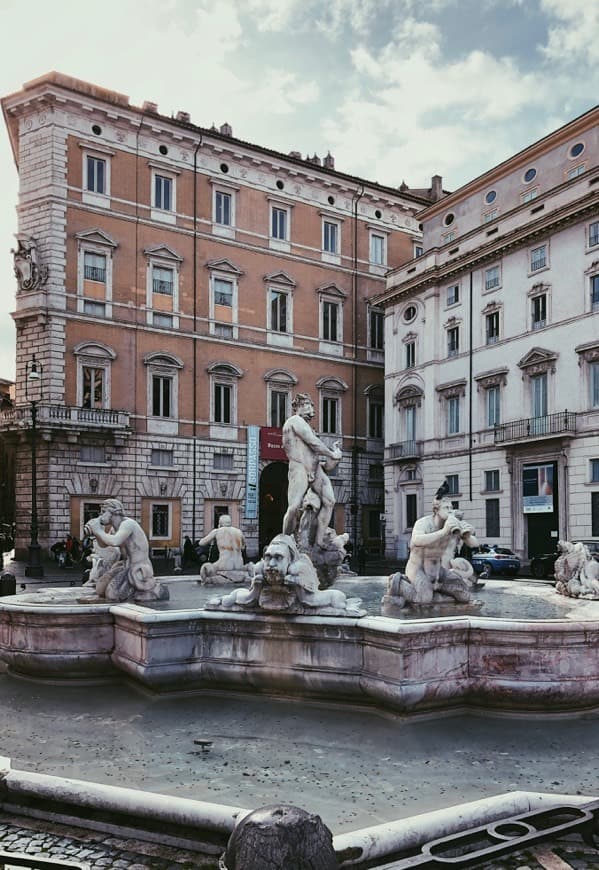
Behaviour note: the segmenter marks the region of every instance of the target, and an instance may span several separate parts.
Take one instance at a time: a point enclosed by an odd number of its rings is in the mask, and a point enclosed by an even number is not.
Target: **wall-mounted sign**
[[[287,461],[287,457],[282,445],[282,429],[273,427],[260,427],[260,458],[263,459],[283,461]]]
[[[259,426],[248,426],[247,437],[247,459],[246,484],[245,519],[256,519],[258,507],[258,488],[259,466]]]
[[[553,495],[554,487],[554,464],[542,464],[544,465],[524,466],[522,484],[523,490],[523,513],[549,513],[554,511],[554,499]]]

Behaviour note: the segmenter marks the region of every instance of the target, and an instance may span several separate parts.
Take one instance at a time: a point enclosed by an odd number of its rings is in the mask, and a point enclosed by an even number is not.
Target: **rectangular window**
[[[323,321],[322,325],[323,331],[323,340],[328,341],[335,342],[339,340],[338,320],[339,312],[339,306],[337,303],[325,300],[322,304],[322,311]]]
[[[589,364],[590,388],[590,395],[591,407],[599,407],[599,362],[596,361]]]
[[[384,466],[378,462],[373,464],[369,464],[368,469],[368,476],[370,480],[379,480],[379,481],[384,479]]]
[[[547,245],[543,245],[531,250],[530,255],[530,271],[533,272],[545,267],[547,264]]]
[[[545,417],[547,414],[547,410],[548,406],[547,399],[547,375],[544,373],[531,377],[532,418]]]
[[[106,283],[106,256],[85,251],[84,254],[84,279],[101,283]]]
[[[542,294],[531,299],[531,324],[533,330],[544,328],[546,326],[547,312],[547,299],[546,294]]]
[[[591,482],[595,483],[599,483],[599,459],[593,459],[590,461],[591,465]]]
[[[99,317],[104,317],[106,308],[104,303],[91,301],[86,299],[83,302],[83,313]]]
[[[539,188],[533,188],[521,194],[521,202],[526,203],[531,201],[537,198],[539,192]]]
[[[383,405],[381,402],[371,401],[369,403],[369,437],[379,439],[383,438],[384,431],[383,412]]]
[[[338,245],[339,229],[338,224],[324,220],[323,223],[323,251],[333,254],[338,254]]]
[[[450,306],[459,303],[459,286],[457,284],[447,288],[447,306]]]
[[[593,492],[591,495],[591,533],[594,537],[599,535],[599,492]]]
[[[500,271],[499,266],[495,266],[485,270],[485,290],[489,290],[499,286],[500,284]]]
[[[174,278],[172,269],[163,267],[153,266],[152,269],[152,289],[154,293],[171,296],[173,295]]]
[[[406,494],[406,528],[412,528],[418,519],[417,512],[417,494]]]
[[[416,439],[416,408],[414,405],[406,406],[405,413],[405,434],[407,442],[414,442]]]
[[[486,343],[487,345],[496,343],[499,339],[499,311],[495,311],[487,315],[485,320],[486,324]]]
[[[215,305],[219,305],[227,307],[232,307],[233,303],[233,286],[232,282],[223,279],[215,278],[213,282],[214,296],[214,301]]]
[[[486,392],[487,408],[487,426],[492,427],[499,425],[500,421],[500,390],[499,386],[495,385],[488,388]]]
[[[174,463],[173,449],[153,448],[151,451],[150,465],[154,466],[167,467],[172,467]]]
[[[222,225],[230,226],[232,222],[232,194],[220,191],[215,191],[215,222]]]
[[[446,476],[447,483],[448,487],[448,495],[456,495],[460,492],[459,481],[459,474],[451,474]]]
[[[377,265],[385,265],[385,237],[374,233],[372,233],[370,237],[370,262]]]
[[[322,404],[322,432],[328,434],[337,434],[338,432],[337,418],[338,406],[338,399],[329,397],[323,397]]]
[[[86,158],[86,190],[92,192],[102,194],[106,194],[106,160],[88,155]]]
[[[287,222],[288,214],[287,210],[279,208],[273,206],[271,216],[271,234],[272,238],[280,240],[287,240]]]
[[[581,164],[577,166],[570,169],[567,175],[569,181],[581,175],[585,172],[585,164]]]
[[[232,421],[232,389],[231,385],[214,383],[214,422],[224,424],[230,424]]]
[[[105,372],[103,368],[98,368],[87,366],[82,367],[83,390],[82,397],[82,407],[90,409],[103,407],[104,382]]]
[[[495,209],[489,212],[488,212],[483,215],[483,223],[485,224],[490,222],[494,220],[498,215],[498,211],[499,210]]]
[[[460,404],[459,397],[452,397],[448,399],[447,407],[448,421],[447,419],[448,429],[448,435],[456,434],[460,432]]]
[[[172,206],[173,180],[169,177],[167,177],[156,174],[154,177],[154,207],[166,211],[172,211]]]
[[[214,453],[213,458],[213,466],[215,470],[233,470],[234,466],[234,458],[232,453]]]
[[[80,462],[89,463],[102,464],[106,463],[106,450],[104,445],[82,445],[80,448]]]
[[[161,328],[172,328],[173,324],[173,316],[169,314],[159,313],[161,312],[153,312],[152,317],[152,325]]]
[[[288,393],[280,391],[272,390],[270,394],[270,426],[279,428],[282,427],[288,416],[287,410],[288,402]]]
[[[424,250],[422,246],[417,245],[414,249],[414,258],[418,258],[422,256],[424,252]]]
[[[595,221],[589,225],[589,238],[588,242],[590,248],[599,244],[599,221]]]
[[[170,506],[167,504],[152,504],[152,538],[169,538],[169,525]]]
[[[485,471],[485,491],[491,492],[492,491],[499,491],[500,487],[500,478],[498,468],[493,470]]]
[[[384,316],[383,312],[372,309],[370,311],[370,348],[376,350],[383,350],[384,346]]]
[[[271,289],[269,292],[270,298],[270,328],[274,331],[284,333],[288,332],[288,297],[286,292]]]
[[[411,368],[415,366],[415,342],[407,342],[405,348],[406,368]]]
[[[499,509],[500,501],[496,498],[485,499],[486,527],[486,537],[500,537],[500,520]]]
[[[599,309],[599,275],[593,275],[591,278],[591,298],[592,310],[594,311]]]
[[[447,330],[447,356],[456,356],[459,352],[459,327],[455,326]]]
[[[172,378],[156,375],[152,375],[152,416],[168,418],[172,416],[171,412]]]

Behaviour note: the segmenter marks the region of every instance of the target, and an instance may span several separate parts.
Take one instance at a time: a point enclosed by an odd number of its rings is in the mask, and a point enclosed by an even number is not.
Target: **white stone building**
[[[599,541],[599,111],[596,107],[420,212],[425,242],[423,255],[389,273],[386,292],[372,300],[385,308],[386,447],[385,476],[387,554],[404,556],[415,518],[430,509],[431,497],[447,475],[452,497],[477,529],[479,541],[510,546],[524,559],[553,549],[559,538]]]

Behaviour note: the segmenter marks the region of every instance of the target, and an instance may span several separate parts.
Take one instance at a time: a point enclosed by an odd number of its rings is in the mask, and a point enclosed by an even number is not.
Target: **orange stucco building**
[[[415,215],[429,200],[427,192],[385,187],[335,170],[333,157],[304,159],[295,151],[287,155],[236,139],[227,123],[218,130],[196,127],[185,112],[165,118],[153,103],[133,107],[127,96],[51,72],[1,101],[20,179],[15,265],[18,273],[16,411],[5,414],[2,426],[17,444],[17,547],[26,547],[30,517],[31,465],[27,429],[30,395],[25,396],[25,371],[34,354],[42,373],[38,410],[37,480],[40,542],[46,547],[69,532],[80,537],[85,520],[105,497],[119,497],[130,515],[140,518],[155,550],[180,545],[184,536],[199,538],[227,511],[246,534],[250,556],[280,524],[286,497],[286,466],[275,442],[295,392],[310,392],[318,409],[314,425],[324,439],[342,441],[344,458],[333,480],[337,499],[335,527],[378,546],[383,509],[383,315],[367,299],[383,290],[386,271],[418,255],[421,235]]]

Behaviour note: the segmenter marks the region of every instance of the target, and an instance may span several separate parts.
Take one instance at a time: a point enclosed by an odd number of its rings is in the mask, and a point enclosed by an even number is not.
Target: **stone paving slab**
[[[195,852],[136,840],[123,840],[107,834],[45,822],[0,814],[0,848],[6,852],[24,853],[34,856],[85,862],[91,870],[176,870],[217,870],[218,862],[215,857],[204,857]]]

